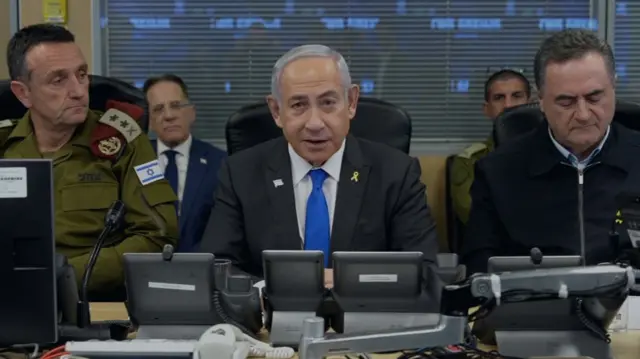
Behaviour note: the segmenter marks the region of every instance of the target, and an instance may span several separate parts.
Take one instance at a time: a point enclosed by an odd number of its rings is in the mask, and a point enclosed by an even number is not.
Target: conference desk
[[[633,332],[612,333],[612,346],[614,353],[616,359],[636,359],[640,358],[640,330]],[[121,303],[91,303],[91,313],[93,321],[118,320],[124,320],[128,319],[128,315],[125,306]],[[396,359],[399,354],[387,354],[385,355],[372,355],[372,359]],[[12,359],[25,358],[25,355],[2,353],[0,358],[10,358]],[[329,359],[344,359],[344,356],[333,356]],[[492,348],[482,348],[488,350]]]
[[[640,331],[634,332],[621,332],[612,334],[612,345],[614,353],[616,359],[636,359],[640,358]],[[123,303],[92,303],[91,308],[92,320],[98,321],[109,320],[124,320],[129,318]],[[386,355],[373,355],[373,359],[394,359],[398,357],[398,354],[390,354]],[[344,359],[344,356],[332,356],[331,359]]]

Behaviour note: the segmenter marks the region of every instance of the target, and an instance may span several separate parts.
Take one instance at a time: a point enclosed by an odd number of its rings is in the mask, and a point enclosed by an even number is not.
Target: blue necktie
[[[165,177],[168,181],[171,187],[174,191],[177,196],[178,194],[178,171],[176,162],[176,158],[177,152],[173,150],[168,150],[163,152],[167,159],[167,163],[164,174]],[[178,202],[176,202],[176,210],[177,208]]]
[[[324,254],[325,268],[330,262],[330,223],[328,207],[326,199],[322,189],[323,183],[327,177],[327,173],[322,169],[315,169],[308,172],[312,180],[313,187],[307,201],[305,225],[305,250],[321,250]]]

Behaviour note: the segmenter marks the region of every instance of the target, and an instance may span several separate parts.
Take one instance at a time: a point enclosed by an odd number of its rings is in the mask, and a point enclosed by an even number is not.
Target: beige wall
[[[10,28],[11,24],[10,13],[10,2],[5,0],[6,1],[0,1],[0,14],[4,14],[0,20],[0,42],[2,49],[0,59],[0,79],[8,79],[8,71],[4,54],[6,46],[12,34]]]
[[[67,0],[68,8],[68,22],[67,27],[75,34],[77,43],[79,44],[89,64],[92,64],[92,5],[92,0]],[[20,22],[21,26],[25,26],[43,22],[43,0],[20,0]],[[7,78],[6,60],[3,55],[0,61],[0,78]],[[3,45],[2,53],[4,54],[4,47],[11,35],[5,35],[5,31],[4,27],[0,26],[0,41]],[[0,0],[0,14],[9,14],[8,0]],[[9,32],[8,21],[6,22],[7,32]],[[1,25],[5,21],[0,21]]]

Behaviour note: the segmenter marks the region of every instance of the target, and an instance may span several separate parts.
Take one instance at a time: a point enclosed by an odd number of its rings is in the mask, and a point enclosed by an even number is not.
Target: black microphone
[[[90,254],[89,260],[82,278],[81,291],[79,301],[77,307],[77,323],[78,327],[83,328],[89,327],[91,323],[88,293],[88,287],[90,278],[96,263],[97,259],[107,237],[117,228],[125,213],[125,206],[123,202],[117,199],[111,206],[107,212],[104,222],[104,227],[97,240]]]
[[[535,247],[533,247],[530,251],[530,258],[533,264],[537,266],[539,266],[542,262],[543,258],[543,254],[541,250],[539,248]]]

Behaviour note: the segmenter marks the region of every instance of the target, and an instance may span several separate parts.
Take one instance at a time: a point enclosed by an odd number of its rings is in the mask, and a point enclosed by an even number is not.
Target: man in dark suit
[[[330,256],[333,251],[422,251],[428,262],[434,262],[437,251],[436,231],[426,200],[425,187],[420,181],[421,171],[417,160],[386,145],[359,139],[348,135],[351,118],[355,116],[359,90],[351,81],[347,64],[340,54],[327,47],[319,45],[307,45],[292,49],[276,62],[273,72],[271,94],[267,100],[276,124],[283,130],[284,136],[232,155],[221,169],[215,205],[200,249],[231,260],[239,269],[262,278],[262,250],[322,250],[325,254],[325,267],[331,267]],[[332,274],[327,272],[325,278],[331,280]]]
[[[150,127],[157,133],[158,141],[151,141],[158,154],[159,161],[165,172],[165,176],[180,199],[176,204],[180,225],[180,237],[177,250],[181,252],[195,251],[200,242],[213,205],[213,195],[217,185],[217,173],[227,153],[191,136],[191,127],[195,119],[195,108],[189,101],[187,86],[179,76],[169,74],[147,80],[143,87],[149,106]]]
[[[609,233],[614,223],[617,206],[617,196],[625,191],[639,193],[640,187],[638,159],[640,155],[640,139],[638,134],[612,122],[615,111],[615,62],[612,48],[593,32],[584,30],[566,30],[553,35],[544,41],[535,58],[535,81],[540,94],[540,106],[546,116],[546,122],[531,134],[501,147],[477,163],[474,182],[471,188],[472,207],[462,252],[462,260],[469,273],[486,272],[488,259],[493,256],[528,256],[532,248],[537,247],[546,255],[582,255],[589,265],[616,259],[609,241]]]

